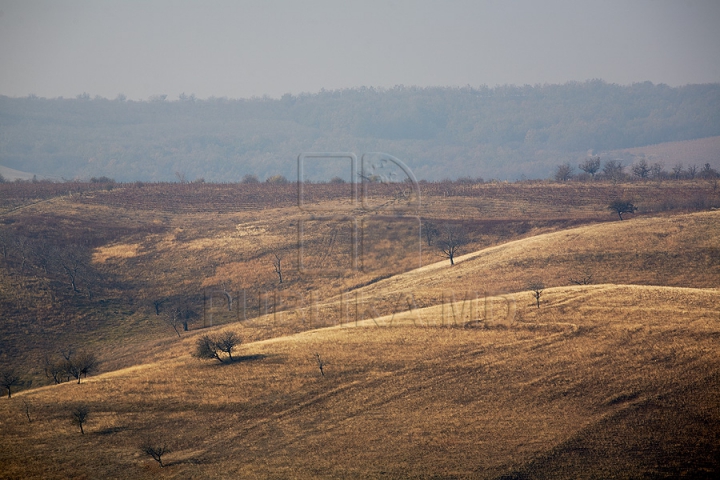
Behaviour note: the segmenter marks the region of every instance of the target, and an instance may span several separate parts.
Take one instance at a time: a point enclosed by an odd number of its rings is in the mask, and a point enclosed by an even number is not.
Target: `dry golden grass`
[[[490,478],[513,473],[537,477],[572,478],[694,474],[718,470],[720,400],[714,392],[720,384],[718,290],[657,287],[596,285],[547,289],[540,309],[533,307],[530,292],[519,293],[515,321],[502,325],[485,324],[481,318],[452,327],[415,326],[410,315],[366,321],[358,326],[338,326],[242,345],[242,360],[226,366],[189,357],[194,337],[179,341],[155,362],[93,377],[79,385],[69,383],[23,392],[0,404],[4,447],[0,458],[7,478],[96,478],[100,477],[165,478],[394,478],[421,477]],[[140,453],[138,445],[147,436],[168,442],[165,470]],[[93,413],[83,437],[69,420],[69,409],[79,401],[89,404]],[[440,306],[419,312],[428,324],[440,324]],[[320,377],[315,352],[326,362],[326,377]],[[24,417],[24,400],[30,407],[31,423]],[[237,333],[244,334],[243,326],[231,326]]]
[[[104,373],[82,381],[26,390],[0,402],[0,478],[432,478],[574,478],[668,476],[711,477],[720,470],[720,308],[720,224],[719,211],[562,227],[607,219],[606,196],[629,194],[646,199],[663,194],[665,186],[644,184],[624,186],[483,186],[463,197],[434,196],[426,202],[421,215],[439,219],[519,219],[528,225],[479,233],[454,267],[425,249],[419,262],[410,220],[382,223],[372,212],[352,211],[367,233],[360,271],[348,273],[346,242],[350,234],[331,217],[309,216],[292,206],[235,212],[141,211],[58,199],[26,208],[24,213],[58,217],[79,229],[106,216],[129,231],[94,249],[95,269],[131,288],[133,311],[114,303],[116,323],[98,320],[95,329],[81,329],[72,317],[63,325],[75,339],[102,355]],[[153,299],[181,298],[223,287],[260,294],[246,300],[264,315],[239,322],[239,310],[207,307],[217,323],[235,322],[176,336],[151,307]],[[245,339],[234,364],[201,361],[189,356],[199,335],[227,328]],[[310,233],[304,276],[292,251],[301,219]],[[164,470],[139,450],[145,438],[168,442]],[[70,409],[81,401],[91,406],[91,416],[83,436],[70,421]],[[279,249],[286,252],[286,282],[279,286],[268,255]],[[538,309],[525,286],[536,277],[548,284]],[[584,188],[588,191],[569,207],[554,197]],[[571,280],[589,273],[595,285],[570,286]],[[88,319],[103,309],[78,302]],[[319,200],[313,207],[333,213],[332,204]],[[326,362],[325,377],[320,376],[315,353]],[[31,302],[32,288],[17,289]],[[546,213],[536,224],[526,219]]]

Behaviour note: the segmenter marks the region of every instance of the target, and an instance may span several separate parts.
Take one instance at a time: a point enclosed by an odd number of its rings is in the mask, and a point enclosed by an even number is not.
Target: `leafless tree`
[[[55,384],[59,384],[63,382],[69,380],[69,375],[67,367],[67,362],[63,359],[60,360],[56,359],[52,359],[46,355],[45,360],[45,373],[47,378],[52,378]]]
[[[209,335],[204,335],[197,340],[196,344],[196,348],[193,356],[203,359],[216,359],[221,363],[225,362],[220,352],[227,354],[229,363],[233,361],[232,354],[233,349],[243,341],[233,331],[226,331],[213,338]]]
[[[155,299],[157,300],[153,300],[153,305],[155,309],[156,315],[159,317],[162,304],[167,300],[165,299]]]
[[[628,213],[633,214],[638,208],[631,202],[627,200],[614,200],[607,208],[617,213],[620,219],[623,220],[622,215]]]
[[[279,283],[281,284],[283,283],[282,270],[282,254],[274,252],[273,255],[274,257],[273,264],[275,271],[279,278]]]
[[[603,167],[603,174],[609,179],[616,183],[621,180],[624,176],[623,172],[624,168],[621,161],[613,160],[608,160]]]
[[[238,345],[242,342],[241,338],[237,336],[234,332],[230,331],[225,331],[219,335],[219,336],[215,341],[217,348],[221,351],[227,354],[229,362],[233,362],[232,354],[232,350]]]
[[[78,273],[82,263],[79,258],[78,258],[73,255],[70,255],[60,260],[61,265],[67,274],[70,280],[71,286],[74,293],[81,293],[77,286]]]
[[[256,175],[252,174],[248,174],[244,175],[241,181],[241,183],[246,184],[256,184],[260,183],[259,179]]]
[[[692,165],[687,168],[688,176],[690,179],[694,179],[697,174],[698,169],[697,165]]]
[[[580,164],[579,163],[579,168],[583,171],[589,174],[594,178],[595,174],[599,171],[600,167],[600,156],[590,157],[585,160]]]
[[[653,179],[658,180],[662,179],[666,173],[664,170],[665,166],[663,162],[654,162],[650,167],[650,175]]]
[[[150,441],[146,441],[140,447],[142,452],[150,456],[159,463],[160,467],[164,467],[162,460],[162,456],[167,453],[168,453],[168,449],[165,443],[154,442]]]
[[[641,158],[637,163],[633,164],[631,168],[633,175],[641,179],[646,179],[649,175],[651,171],[651,167],[650,167],[645,159]]]
[[[30,414],[30,406],[29,401],[28,403],[26,399],[23,399],[23,401],[24,411],[29,423],[33,422],[32,421]]]
[[[15,248],[17,251],[21,262],[20,266],[20,270],[21,274],[24,273],[25,268],[27,261],[30,249],[27,237],[17,237],[15,240]]]
[[[95,371],[99,364],[97,358],[94,353],[82,351],[75,353],[71,349],[63,353],[63,356],[66,361],[66,369],[68,374],[77,379],[77,383],[80,384],[83,376],[87,377],[87,375]]]
[[[570,179],[572,176],[573,167],[568,163],[557,165],[554,177],[556,181],[560,182],[564,182]]]
[[[47,275],[49,271],[52,261],[57,255],[54,248],[48,245],[42,241],[38,241],[40,242],[35,242],[32,248],[33,255],[38,266],[42,268],[43,272]]]
[[[322,360],[318,352],[315,355],[319,370],[320,370],[321,376],[325,376],[324,372],[324,368],[326,364],[326,362]]]
[[[461,225],[453,224],[448,224],[443,227],[440,235],[436,241],[436,244],[442,255],[450,260],[451,266],[454,265],[454,259],[460,248],[467,244],[468,240],[465,232]]]
[[[684,168],[682,163],[679,163],[672,167],[673,174],[673,178],[678,179],[682,178]]]
[[[83,425],[87,422],[90,412],[90,408],[84,404],[80,404],[73,408],[71,412],[73,422],[78,425],[82,434],[84,434],[84,430]]]
[[[12,391],[11,391],[13,387],[22,385],[21,377],[17,374],[15,370],[10,368],[4,370],[0,376],[0,385],[6,389],[7,389],[8,398],[11,398]]]
[[[592,283],[593,277],[593,273],[587,268],[585,271],[578,274],[569,278],[570,283],[577,285],[588,285]]]
[[[165,320],[167,324],[171,326],[179,338],[181,337],[179,329],[180,325],[183,325],[183,320],[180,313],[179,309],[174,309],[166,313]]]
[[[10,239],[9,235],[1,231],[0,232],[0,250],[2,253],[3,258],[7,263],[8,257],[8,248],[10,244]]]
[[[202,359],[216,359],[222,363],[223,361],[219,354],[220,351],[215,342],[209,335],[204,335],[196,340],[196,349],[192,356]]]
[[[538,280],[534,280],[528,283],[528,287],[536,301],[537,308],[540,308],[540,298],[545,288],[544,282]]]
[[[432,221],[424,220],[421,225],[421,230],[426,240],[428,246],[432,246],[434,239],[438,236],[440,232],[437,227]]]

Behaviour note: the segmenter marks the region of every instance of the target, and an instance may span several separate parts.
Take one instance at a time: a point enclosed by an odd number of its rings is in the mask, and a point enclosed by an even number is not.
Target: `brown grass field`
[[[717,478],[720,464],[720,211],[710,210],[720,196],[703,181],[618,184],[591,183],[433,184],[423,185],[421,208],[412,208],[416,199],[392,186],[378,186],[364,207],[347,199],[347,186],[312,185],[305,210],[298,209],[294,186],[182,185],[133,185],[75,191],[1,192],[0,227],[8,253],[1,257],[0,312],[4,334],[0,340],[0,365],[13,367],[32,383],[0,401],[0,478]],[[43,358],[69,346],[95,351],[102,361],[100,371],[81,381],[50,385],[43,372]],[[420,222],[427,219],[460,223],[469,237],[452,268],[421,236]],[[234,362],[223,364],[190,356],[200,335],[230,330],[243,337]],[[613,198],[631,198],[641,209],[622,223],[606,207]],[[165,320],[176,306],[190,313],[190,330],[177,335]],[[147,440],[167,447],[162,468],[139,448]],[[71,410],[82,402],[91,410],[83,435],[71,419]],[[79,258],[77,293],[70,286],[65,266]],[[538,308],[528,286],[532,280],[545,283]],[[283,284],[272,267],[275,252],[283,259]],[[229,309],[223,291],[234,299]],[[316,355],[325,363],[322,377]]]

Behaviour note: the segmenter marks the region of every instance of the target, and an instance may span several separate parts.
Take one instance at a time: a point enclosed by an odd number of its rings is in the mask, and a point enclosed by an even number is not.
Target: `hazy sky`
[[[442,86],[560,83],[598,78],[622,85],[646,80],[675,86],[690,83],[720,82],[720,0],[657,0],[379,1],[201,1],[0,0],[0,95],[18,96],[73,97],[83,92],[114,99],[120,92],[133,99],[147,99],[150,95],[165,94],[172,100],[182,92],[204,98],[211,96],[232,98],[305,92],[361,86],[390,87],[395,85]]]

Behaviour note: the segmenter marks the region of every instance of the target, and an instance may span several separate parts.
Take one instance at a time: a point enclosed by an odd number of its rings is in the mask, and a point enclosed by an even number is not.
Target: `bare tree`
[[[593,277],[593,272],[586,268],[584,271],[575,276],[571,276],[569,279],[570,283],[577,285],[588,285],[592,283]]]
[[[84,434],[84,430],[83,426],[87,421],[90,413],[90,409],[87,405],[83,404],[78,404],[71,412],[73,422],[79,426],[81,434]]]
[[[160,467],[164,467],[162,460],[162,456],[167,453],[168,453],[168,449],[165,443],[154,442],[150,441],[147,441],[142,444],[140,448],[142,452],[150,456],[159,463]]]
[[[624,175],[624,167],[621,161],[613,160],[608,160],[603,167],[603,173],[607,178],[611,180],[615,183],[623,179]]]
[[[22,381],[20,376],[16,373],[14,369],[9,368],[0,373],[0,385],[6,389],[7,391],[8,398],[11,398],[12,391],[11,391],[13,387],[22,385]]]
[[[69,380],[69,375],[67,367],[67,362],[64,358],[59,360],[55,359],[52,359],[46,355],[44,363],[45,374],[47,378],[52,378],[55,384],[59,384],[63,382]]]
[[[690,179],[694,179],[697,174],[698,170],[698,169],[697,165],[692,165],[687,168],[688,176]]]
[[[207,359],[216,359],[223,364],[224,361],[221,352],[227,354],[229,363],[233,361],[232,354],[233,349],[243,341],[233,331],[225,331],[215,338],[208,335],[204,335],[197,340],[195,352],[193,354],[196,358]]]
[[[444,226],[440,235],[436,242],[436,244],[442,255],[450,260],[451,266],[454,265],[454,259],[460,248],[467,244],[468,240],[465,232],[461,225],[450,224]]]
[[[24,411],[29,423],[33,422],[32,421],[30,414],[30,406],[29,401],[28,403],[26,399],[23,399],[23,401]]]
[[[665,166],[663,162],[654,162],[650,167],[650,175],[653,179],[658,180],[662,179],[666,174],[664,170]]]
[[[534,280],[528,283],[528,287],[536,301],[537,308],[540,308],[540,298],[545,288],[544,283],[538,280]]]
[[[83,376],[87,377],[87,375],[95,371],[99,364],[97,357],[93,353],[83,351],[76,353],[71,349],[62,353],[62,354],[66,362],[66,370],[69,375],[77,379],[77,383],[80,384]]]
[[[232,354],[232,350],[238,345],[242,342],[241,338],[237,336],[234,332],[230,331],[225,331],[215,340],[215,344],[218,349],[223,352],[227,354],[229,362],[233,362]]]
[[[674,179],[678,179],[682,178],[683,174],[684,168],[682,163],[679,163],[672,167],[673,175]]]
[[[20,269],[21,274],[23,274],[26,266],[30,249],[27,237],[17,237],[15,240],[15,247],[21,260]]]
[[[8,257],[8,248],[11,242],[10,241],[10,236],[5,233],[0,231],[0,250],[2,253],[3,258],[7,263]]]
[[[637,177],[641,179],[647,179],[651,171],[651,167],[650,167],[645,159],[641,158],[638,162],[632,165],[631,170],[633,174]]]
[[[274,258],[273,263],[273,264],[275,271],[279,278],[279,283],[281,284],[283,283],[282,270],[282,254],[277,253],[273,253]]]
[[[165,317],[164,317],[167,324],[171,326],[179,338],[181,337],[179,329],[180,326],[183,325],[183,320],[181,317],[180,309],[176,308],[167,313]]]
[[[319,370],[320,370],[321,376],[325,376],[324,372],[324,368],[326,364],[326,362],[322,360],[318,352],[315,355],[317,362]]]
[[[568,180],[572,177],[573,167],[567,162],[562,164],[561,164],[556,167],[555,175],[554,176],[556,181],[560,182],[564,182]]]
[[[241,181],[241,183],[246,184],[256,184],[260,183],[259,179],[256,175],[252,174],[248,174],[244,175]]]
[[[427,220],[424,220],[421,225],[421,230],[426,240],[428,246],[432,246],[434,240],[440,233],[437,227],[434,223]]]
[[[607,208],[617,213],[620,219],[623,220],[622,215],[626,213],[633,214],[638,208],[631,202],[627,200],[614,200]]]
[[[219,354],[220,351],[214,340],[208,335],[204,335],[197,339],[195,352],[193,354],[196,358],[205,359],[216,359],[222,363],[223,361]]]
[[[78,273],[82,263],[78,258],[71,254],[68,258],[64,258],[60,260],[61,265],[67,274],[70,280],[71,286],[74,293],[81,293],[77,286]]]
[[[160,314],[161,307],[162,305],[167,299],[155,299],[157,300],[153,300],[153,305],[155,309],[156,315],[159,316]]]
[[[599,171],[600,167],[600,156],[590,157],[585,160],[580,164],[579,163],[579,168],[583,171],[589,174],[594,178],[595,174]]]

